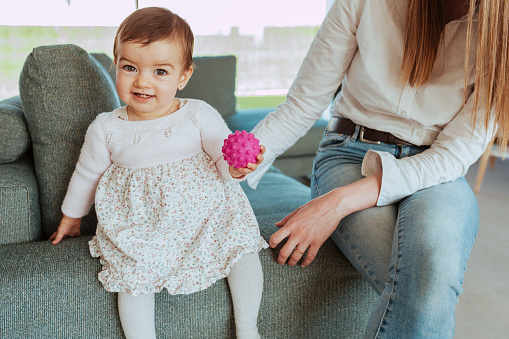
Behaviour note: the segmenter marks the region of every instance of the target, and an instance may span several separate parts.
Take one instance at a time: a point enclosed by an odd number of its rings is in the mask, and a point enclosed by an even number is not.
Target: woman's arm
[[[251,187],[255,187],[265,172],[277,157],[296,142],[300,138],[305,135],[328,106],[342,81],[355,53],[358,48],[356,34],[363,11],[365,0],[352,1],[344,0],[334,2],[311,45],[309,50],[301,66],[297,76],[288,93],[286,102],[278,106],[275,112],[270,114],[258,124],[252,131],[260,141],[267,149],[264,162],[254,174],[248,175],[248,182]]]
[[[347,186],[337,188],[326,194],[316,198],[302,206],[275,225],[282,228],[272,235],[268,244],[274,248],[287,237],[287,242],[280,251],[277,262],[282,265],[286,262],[290,265],[295,265],[303,255],[293,249],[297,248],[301,252],[308,251],[302,265],[304,267],[309,265],[315,258],[319,249],[337,227],[341,219],[350,214],[376,205],[381,186],[382,172],[364,178]]]

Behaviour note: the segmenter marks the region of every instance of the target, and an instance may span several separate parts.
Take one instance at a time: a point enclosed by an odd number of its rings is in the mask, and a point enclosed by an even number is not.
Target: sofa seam
[[[30,230],[31,228],[31,220],[30,205],[29,192],[28,187],[24,186],[25,191],[25,195],[27,210],[28,227],[27,228],[26,227],[27,237],[29,241],[33,241]]]

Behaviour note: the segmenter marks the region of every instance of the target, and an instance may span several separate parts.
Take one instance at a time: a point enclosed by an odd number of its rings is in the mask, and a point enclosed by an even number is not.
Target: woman
[[[292,265],[302,260],[302,266],[310,265],[326,238],[330,237],[379,294],[380,298],[372,312],[365,334],[366,338],[453,338],[455,323],[454,313],[466,265],[478,228],[478,206],[474,195],[463,177],[469,166],[477,160],[498,128],[506,145],[509,133],[508,80],[508,48],[509,6],[506,0],[336,0],[316,36],[285,102],[255,127],[254,132],[267,149],[264,163],[247,178],[253,188],[273,160],[304,135],[329,104],[340,83],[343,88],[333,101],[331,118],[315,160],[311,185],[313,199],[276,224],[282,228],[271,237],[270,244],[273,248],[284,239],[289,238],[279,253],[278,263]]]

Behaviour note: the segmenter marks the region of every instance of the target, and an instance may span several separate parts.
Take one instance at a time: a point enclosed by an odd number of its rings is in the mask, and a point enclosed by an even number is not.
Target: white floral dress
[[[127,292],[134,295],[158,292],[165,288],[172,294],[187,294],[202,290],[228,275],[233,265],[246,252],[257,252],[269,246],[260,235],[257,221],[247,198],[238,182],[226,182],[220,177],[215,165],[205,151],[181,160],[144,168],[127,168],[112,164],[101,177],[95,195],[95,203],[98,222],[96,234],[89,244],[92,256],[99,257],[103,268],[98,277],[107,290],[113,292]]]

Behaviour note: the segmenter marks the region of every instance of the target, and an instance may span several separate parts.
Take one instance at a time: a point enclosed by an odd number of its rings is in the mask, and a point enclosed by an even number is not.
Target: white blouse
[[[306,56],[285,102],[258,124],[253,130],[260,143],[266,146],[265,161],[247,179],[251,187],[255,187],[273,161],[307,132],[328,106],[339,84],[342,83],[342,90],[332,104],[331,112],[333,116],[345,117],[360,125],[391,133],[401,139],[417,145],[431,145],[429,149],[417,155],[399,159],[388,153],[369,151],[363,160],[362,173],[366,176],[383,171],[381,190],[377,206],[391,204],[421,189],[453,180],[466,174],[467,170],[481,155],[492,137],[492,132],[487,133],[480,122],[472,129],[472,109],[474,76],[468,76],[466,104],[464,110],[465,61],[467,26],[467,16],[451,22],[446,25],[433,72],[429,81],[417,88],[403,82],[400,69],[403,55],[406,1],[382,0],[336,0],[324,20]],[[469,57],[469,75],[475,64],[475,39]]]

